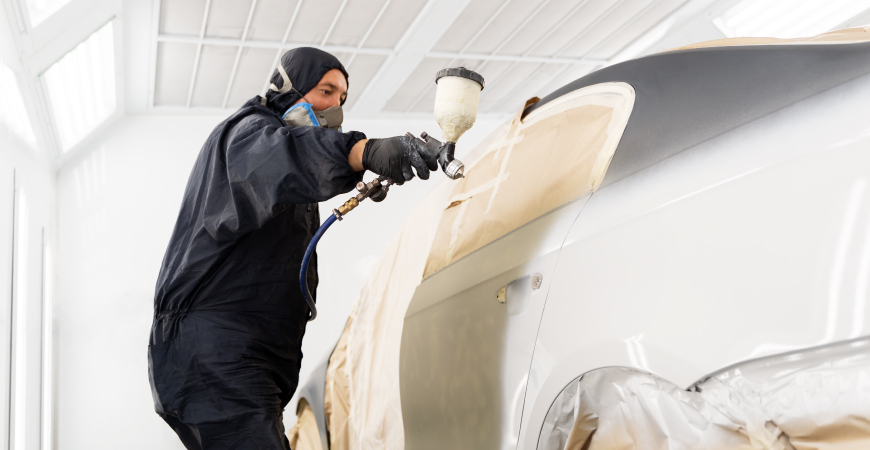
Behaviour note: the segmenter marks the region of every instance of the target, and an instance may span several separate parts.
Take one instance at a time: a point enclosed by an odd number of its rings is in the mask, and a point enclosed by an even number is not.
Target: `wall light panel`
[[[110,21],[48,69],[43,75],[47,88],[49,101],[62,149],[66,152],[112,115],[116,108],[113,27]]]
[[[4,125],[10,129],[16,136],[26,143],[34,147],[36,143],[35,137],[33,131],[15,75],[10,68],[0,61],[0,124]]]

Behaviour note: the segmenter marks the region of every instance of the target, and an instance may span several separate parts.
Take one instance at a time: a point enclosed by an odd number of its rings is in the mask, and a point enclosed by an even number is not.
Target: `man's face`
[[[343,73],[338,69],[332,69],[326,73],[315,87],[308,92],[304,94],[304,98],[297,101],[296,103],[305,102],[309,102],[315,111],[321,111],[331,107],[338,106],[346,99],[347,93],[347,81]]]

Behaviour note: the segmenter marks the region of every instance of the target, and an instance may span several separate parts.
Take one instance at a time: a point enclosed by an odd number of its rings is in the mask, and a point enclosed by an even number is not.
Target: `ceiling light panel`
[[[870,8],[870,0],[803,0],[799,2],[788,0],[744,0],[727,9],[721,16],[714,19],[714,24],[728,37],[765,37],[790,38],[812,36],[826,32],[864,11]]]
[[[622,29],[607,37],[606,41],[599,41],[595,43],[596,49],[585,47],[579,42],[572,48],[566,51],[565,55],[584,55],[591,50],[587,57],[601,59],[608,59],[612,58],[635,41],[664,20],[679,7],[686,3],[686,0],[659,0],[654,2],[648,2],[649,9],[620,25]]]
[[[201,29],[206,0],[161,0],[160,7],[160,17],[159,30],[160,34],[177,35],[199,36]]]
[[[624,19],[623,7],[627,3],[637,9],[644,3],[651,0],[616,0],[612,1],[594,0],[588,2],[580,8],[575,10],[568,20],[555,22],[555,31],[539,41],[531,52],[532,55],[543,56],[567,56],[561,53],[570,46],[581,40],[588,39],[588,35],[601,25],[609,25]]]
[[[469,43],[474,36],[499,9],[507,0],[479,0],[481,1],[471,1],[442,36],[433,48],[433,51],[446,52],[458,52]]]
[[[378,70],[386,59],[386,56],[378,55],[357,55],[350,66],[346,66],[349,74],[349,84],[348,99],[344,107],[348,109],[353,107],[356,101],[374,77]],[[347,58],[341,61],[346,62]]]
[[[115,75],[113,23],[109,22],[49,68],[42,76],[46,83],[51,110],[63,151],[67,151],[114,113],[116,104],[115,100]]]
[[[559,48],[547,48],[548,54],[570,57],[591,57],[591,53],[596,52],[604,45],[610,43],[615,36],[627,29],[636,28],[636,20],[648,13],[645,9],[657,6],[663,0],[623,0],[619,2],[614,2],[605,9],[597,13],[582,29],[576,30],[573,36],[566,41],[559,43]]]
[[[481,93],[479,111],[485,112],[491,109],[507,95],[511,94],[514,90],[518,88],[522,81],[541,65],[537,63],[518,63],[501,75],[493,79],[487,81],[485,89]]]
[[[197,45],[167,42],[159,42],[157,50],[157,59],[154,102],[155,106],[186,106],[192,72],[196,54]]]
[[[345,46],[357,46],[363,38],[380,11],[380,0],[373,1],[365,0],[348,0],[327,40],[327,44]],[[379,24],[374,26],[389,27],[388,23],[379,21]]]
[[[394,48],[426,4],[426,0],[391,0],[387,8],[378,23],[381,25],[375,27],[366,41],[365,46],[379,48]],[[372,0],[372,8],[380,10],[385,0]]]
[[[552,81],[554,77],[565,69],[567,65],[561,64],[541,64],[533,70],[508,94],[488,108],[480,110],[483,113],[516,113],[524,104],[528,99],[536,96],[543,97],[545,93],[541,91],[545,85]]]
[[[512,0],[506,4],[496,17],[492,18],[492,22],[488,25],[468,47],[467,52],[474,53],[491,53],[497,50],[503,53],[502,44],[509,37],[533,14],[545,0],[528,1]]]
[[[590,73],[598,69],[599,65],[585,64],[577,64],[566,68],[562,71],[555,73],[553,78],[545,82],[537,88],[537,93],[533,95],[543,98],[566,85],[577,80]]]
[[[241,39],[250,10],[252,0],[211,0],[206,26],[205,35],[207,37]]]
[[[424,76],[428,81],[417,94],[414,101],[417,102],[406,111],[417,113],[433,113],[435,95],[437,88],[434,77],[438,70],[429,73],[427,77]],[[456,60],[451,66],[456,67],[461,67],[474,68],[479,66],[483,61],[473,60],[463,60]]]
[[[299,17],[291,29],[288,42],[311,44],[320,44],[325,36],[341,4],[342,0],[305,0],[302,5],[299,12]]]
[[[411,107],[417,97],[426,89],[430,88],[434,81],[435,74],[446,66],[451,60],[435,58],[425,58],[399,88],[395,92],[385,106],[383,110],[395,112],[403,112]]]
[[[262,41],[280,42],[283,38],[287,28],[293,16],[293,13],[299,0],[292,1],[282,0],[258,0],[251,23],[249,30],[248,39]]]
[[[35,137],[28,116],[21,93],[18,86],[17,78],[11,69],[0,61],[0,124],[8,128],[11,132],[28,145],[34,147],[36,143]]]
[[[257,95],[262,94],[262,90],[266,81],[276,54],[276,50],[255,48],[245,48],[242,51],[236,73],[227,103],[227,108],[234,109],[238,108],[248,100]]]
[[[239,47],[204,45],[201,52],[191,100],[191,107],[222,107],[224,97],[238,48]]]
[[[558,0],[550,0],[509,40],[505,44],[504,48],[500,53],[512,55],[520,55],[530,52],[536,55],[540,53],[539,46],[548,39],[560,39],[564,43],[574,31],[579,30],[583,23],[588,23],[588,19],[584,19],[591,11],[602,8],[601,1],[590,0],[586,1]],[[553,30],[564,19],[569,26]],[[564,36],[559,37],[555,34],[561,32]],[[594,3],[591,7],[588,3]]]
[[[467,67],[477,72],[483,76],[485,80],[495,80],[501,76],[504,71],[509,70],[513,67],[514,63],[507,61],[479,61],[477,64]]]
[[[35,27],[67,4],[71,0],[27,0],[27,8],[30,18],[31,26]]]

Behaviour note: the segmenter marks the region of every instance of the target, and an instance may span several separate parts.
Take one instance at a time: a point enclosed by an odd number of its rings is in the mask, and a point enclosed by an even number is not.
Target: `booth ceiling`
[[[315,46],[335,54],[351,72],[346,117],[390,119],[431,116],[435,93],[434,74],[443,67],[464,66],[482,74],[487,81],[480,102],[480,117],[503,117],[519,108],[529,97],[546,95],[561,86],[599,68],[654,51],[666,42],[673,46],[727,36],[763,34],[778,37],[795,37],[870,22],[870,0],[807,0],[798,7],[790,0],[150,0],[0,0],[0,127],[10,128],[24,145],[37,149],[59,166],[126,112],[212,113],[225,114],[266,89],[267,80],[283,52],[299,46]]]
[[[246,100],[262,92],[283,51],[300,46],[316,46],[337,55],[350,72],[349,114],[370,116],[381,113],[430,113],[434,98],[434,74],[446,66],[465,66],[482,74],[488,82],[480,100],[482,114],[511,113],[529,97],[546,93],[569,81],[605,65],[637,39],[680,7],[685,0],[294,0],[160,0],[156,40],[152,105],[157,108],[236,108]]]

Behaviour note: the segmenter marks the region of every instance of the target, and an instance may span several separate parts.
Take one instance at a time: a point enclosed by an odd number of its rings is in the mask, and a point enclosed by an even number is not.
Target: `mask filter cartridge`
[[[343,120],[343,111],[340,105],[320,111],[315,111],[310,103],[301,102],[290,107],[285,113],[283,117],[284,122],[289,126],[295,127],[304,126],[318,126],[330,128],[340,131]]]

